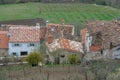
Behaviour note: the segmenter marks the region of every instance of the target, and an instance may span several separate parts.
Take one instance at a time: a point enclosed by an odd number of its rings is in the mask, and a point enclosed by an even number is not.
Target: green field
[[[47,4],[39,3],[26,3],[24,4],[12,4],[0,5],[0,21],[14,20],[19,19],[23,19],[40,18],[44,18],[45,20],[49,20],[49,22],[57,23],[61,23],[61,20],[64,19],[65,21],[65,23],[83,23],[87,20],[97,20],[95,19],[102,20],[111,20],[117,17],[120,17],[120,10],[118,9],[113,8],[105,6],[101,6],[92,4],[81,4],[83,3],[76,4],[78,3],[70,4],[57,4],[59,3],[54,4],[48,3],[50,4],[46,3]]]

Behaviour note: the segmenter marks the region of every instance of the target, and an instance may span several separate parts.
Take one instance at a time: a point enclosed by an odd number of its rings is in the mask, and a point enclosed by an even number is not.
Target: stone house
[[[119,56],[117,55],[120,54],[119,50],[120,42],[120,25],[118,21],[101,21],[95,20],[97,21],[88,21],[87,24],[87,28],[85,32],[86,32],[85,34],[81,34],[83,39],[81,40],[84,40],[85,48],[87,52],[88,53],[92,52],[97,53],[95,52],[100,53],[104,55],[104,57],[111,58],[115,58]],[[83,28],[81,31],[81,33],[83,29],[84,30]],[[115,56],[116,54],[117,56]],[[84,36],[86,37],[83,37]]]
[[[58,38],[60,39],[54,39],[52,43],[47,43],[49,42],[46,43],[48,50],[51,54],[52,55],[56,55],[55,58],[56,56],[62,56],[60,58],[60,62],[64,61],[67,62],[69,54],[70,55],[71,54],[75,54],[79,56],[84,53],[83,51],[83,47],[81,43],[82,42],[73,41],[68,39],[62,38]],[[60,52],[59,55],[57,54],[58,53],[54,51],[58,51],[56,50],[60,50],[57,52]]]

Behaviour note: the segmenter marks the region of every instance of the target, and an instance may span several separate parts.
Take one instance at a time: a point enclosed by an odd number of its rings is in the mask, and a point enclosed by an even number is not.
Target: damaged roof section
[[[68,37],[70,35],[74,35],[74,27],[75,26],[71,25],[57,24],[48,23],[47,26],[47,35],[51,35],[50,34],[54,37],[54,39],[60,38],[58,37],[63,37],[67,36]],[[71,39],[71,36],[70,37]]]
[[[103,21],[97,20],[93,20],[95,21],[87,21],[87,29],[91,35],[92,34],[93,34],[97,32],[102,32],[102,31],[104,27],[108,27],[108,29],[111,25],[112,27],[116,26],[120,27],[120,21],[112,20],[114,21],[107,21],[101,20]]]
[[[76,52],[80,52],[83,53],[83,48],[82,43],[76,41],[68,40],[70,39],[61,38],[59,39],[52,40],[54,41],[50,44],[47,43],[46,45],[47,45],[49,51],[52,52],[58,49],[64,49],[70,51]]]

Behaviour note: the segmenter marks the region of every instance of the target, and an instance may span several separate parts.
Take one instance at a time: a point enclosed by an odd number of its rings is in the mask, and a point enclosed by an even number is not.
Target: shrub
[[[78,59],[78,56],[75,54],[71,54],[68,56],[68,60],[70,64],[74,64],[77,63]]]
[[[30,65],[35,66],[37,66],[39,62],[43,62],[43,58],[42,55],[41,55],[37,52],[33,52],[29,54],[26,59]]]

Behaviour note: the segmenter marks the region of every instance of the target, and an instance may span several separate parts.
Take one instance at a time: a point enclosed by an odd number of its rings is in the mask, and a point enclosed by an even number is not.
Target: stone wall
[[[8,56],[8,49],[0,49],[0,57]]]

